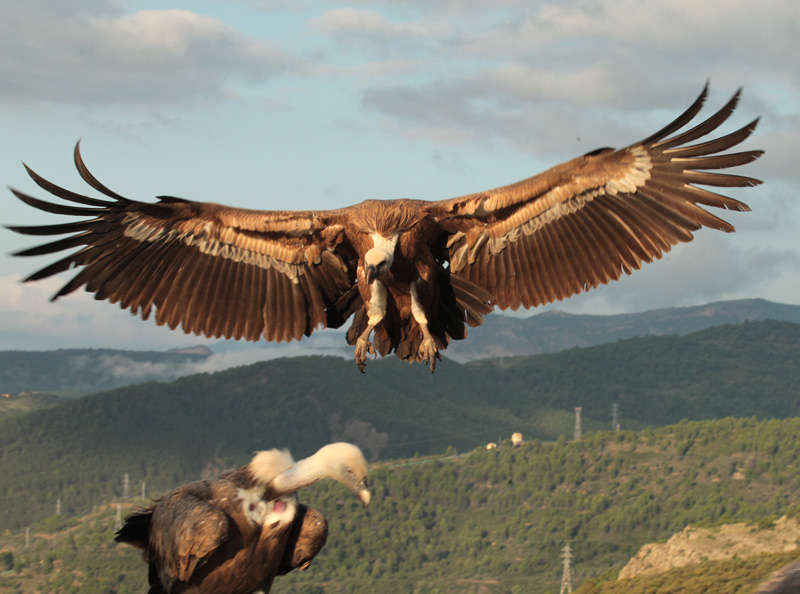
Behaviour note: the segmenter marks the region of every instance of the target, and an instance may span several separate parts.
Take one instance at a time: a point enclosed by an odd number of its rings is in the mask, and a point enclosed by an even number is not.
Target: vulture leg
[[[412,314],[415,320],[419,325],[423,334],[423,339],[420,345],[419,354],[424,364],[430,364],[431,373],[435,372],[436,359],[441,360],[435,341],[428,328],[428,321],[418,295],[417,286],[417,280],[410,285],[411,307]]]
[[[360,371],[364,373],[367,355],[376,355],[376,351],[370,341],[369,337],[376,325],[384,319],[386,313],[387,295],[385,287],[379,280],[374,280],[371,285],[371,296],[367,306],[368,321],[366,328],[358,338],[356,342],[355,353],[355,361]]]

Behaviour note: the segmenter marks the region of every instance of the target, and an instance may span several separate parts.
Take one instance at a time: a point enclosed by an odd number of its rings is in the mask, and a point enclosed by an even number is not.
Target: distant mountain
[[[343,330],[325,330],[298,342],[278,344],[259,342],[223,341],[213,345],[213,351],[203,346],[166,352],[99,349],[67,349],[56,351],[0,351],[0,393],[16,393],[24,391],[56,392],[68,395],[81,395],[149,381],[169,381],[195,373],[218,371],[232,367],[275,358],[332,354],[352,361],[353,348],[347,345]],[[752,299],[714,303],[702,306],[654,310],[640,313],[604,316],[575,315],[557,311],[542,313],[526,318],[515,318],[499,314],[488,315],[482,326],[470,330],[468,340],[452,342],[444,355],[461,362],[483,359],[559,352],[570,348],[599,345],[639,336],[684,335],[717,325],[759,320],[777,320],[800,324],[800,306],[776,304],[765,300]]]
[[[194,373],[198,362],[206,359],[212,352],[193,350],[186,352],[130,351],[107,349],[62,349],[54,351],[0,351],[0,393],[15,394],[28,391],[52,392],[80,395],[153,380],[170,381],[187,374],[187,369]]]
[[[635,337],[669,335],[683,335],[723,324],[734,324],[747,321],[768,320],[784,321],[800,324],[800,306],[780,304],[761,299],[748,299],[718,302],[697,306],[652,310],[639,313],[612,315],[575,315],[556,310],[522,318],[499,315],[488,315],[483,325],[470,330],[466,341],[455,341],[448,347],[447,355],[460,361],[465,361],[492,357],[515,356],[557,352],[575,347],[595,346]]]

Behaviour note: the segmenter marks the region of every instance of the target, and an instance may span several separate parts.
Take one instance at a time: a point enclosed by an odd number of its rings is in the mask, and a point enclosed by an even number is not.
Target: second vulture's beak
[[[367,483],[366,479],[362,479],[359,483],[354,490],[356,496],[365,508],[368,506],[371,500],[371,494],[367,487]]]

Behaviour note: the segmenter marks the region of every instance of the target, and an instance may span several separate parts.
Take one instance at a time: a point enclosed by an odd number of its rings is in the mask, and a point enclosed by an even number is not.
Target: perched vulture
[[[461,339],[493,309],[529,308],[565,298],[616,279],[659,257],[703,226],[730,232],[735,228],[703,207],[748,211],[747,204],[697,186],[742,187],[761,183],[751,177],[707,171],[733,168],[756,160],[764,151],[723,152],[745,140],[756,127],[757,119],[739,130],[714,139],[705,139],[734,112],[740,92],[715,114],[684,133],[676,133],[697,115],[707,95],[707,86],[695,102],[669,126],[623,149],[599,149],[515,184],[443,201],[371,200],[337,210],[275,211],[248,210],[163,196],[155,203],[135,202],[108,189],[89,172],[76,145],[73,158],[81,177],[94,189],[111,199],[88,197],[60,188],[26,167],[34,182],[51,194],[74,205],[46,202],[12,189],[20,200],[46,212],[90,218],[64,224],[10,227],[23,235],[71,235],[15,254],[21,256],[49,254],[72,248],[79,249],[24,280],[39,280],[75,267],[83,267],[52,299],[84,287],[99,300],[108,300],[146,318],[155,310],[156,323],[211,337],[277,341],[300,339],[323,327],[339,327],[353,316],[346,340],[355,347],[355,362],[363,372],[368,355],[395,353],[401,360],[426,362],[433,372],[436,360],[451,339]]]
[[[258,590],[269,591],[275,576],[308,567],[327,539],[327,522],[319,512],[297,503],[296,491],[325,478],[337,480],[354,492],[363,505],[369,505],[370,495],[366,485],[366,462],[360,450],[351,444],[335,443],[324,447],[312,456],[295,464],[288,452],[276,450],[258,452],[246,466],[211,479],[198,481],[181,486],[127,517],[114,539],[141,549],[149,568],[150,594],[251,594]]]

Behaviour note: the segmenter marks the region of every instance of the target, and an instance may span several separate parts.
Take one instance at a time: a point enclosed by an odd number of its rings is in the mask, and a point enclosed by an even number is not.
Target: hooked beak
[[[371,285],[377,276],[377,268],[373,265],[368,265],[366,268],[366,277],[367,285]]]
[[[371,494],[367,487],[366,478],[358,484],[354,490],[356,496],[365,508],[368,506],[371,500]]]

